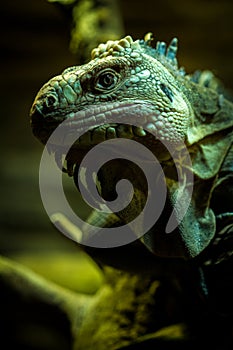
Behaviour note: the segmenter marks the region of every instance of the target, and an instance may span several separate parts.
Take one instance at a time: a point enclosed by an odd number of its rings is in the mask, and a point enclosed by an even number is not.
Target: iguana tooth
[[[116,138],[117,136],[115,127],[109,126],[108,128],[107,126],[106,133],[106,138],[109,139]]]
[[[91,134],[91,138],[93,143],[96,144],[100,143],[101,142],[105,141],[106,137],[106,127],[102,126],[99,127],[94,129]],[[87,145],[87,146],[91,144],[91,142],[85,144]]]
[[[132,127],[131,125],[125,125],[123,124],[121,125],[122,124],[118,125],[116,129],[118,137],[122,137],[131,138],[133,136]]]
[[[146,131],[141,127],[135,127],[134,125],[133,129],[133,133],[137,136],[143,137],[146,136]]]

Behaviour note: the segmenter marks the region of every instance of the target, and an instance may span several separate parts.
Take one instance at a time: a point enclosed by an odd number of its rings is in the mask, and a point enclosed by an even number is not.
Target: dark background
[[[41,203],[38,185],[38,170],[40,158],[43,147],[32,135],[29,122],[29,110],[35,96],[42,84],[68,66],[76,64],[75,56],[69,51],[70,29],[70,23],[60,8],[43,0],[22,0],[20,1],[2,1],[0,18],[1,32],[1,71],[0,75],[1,147],[1,156],[0,179],[1,183],[0,220],[0,250],[2,254],[27,262],[26,258],[22,259],[21,253],[29,254],[58,251],[65,251],[75,253],[73,244],[52,227]],[[178,57],[180,64],[185,67],[187,72],[192,72],[197,69],[210,69],[223,81],[227,88],[233,89],[233,4],[232,0],[211,1],[203,0],[179,1],[169,0],[156,1],[150,0],[119,0],[126,34],[130,34],[135,38],[142,38],[146,32],[152,31],[158,40],[163,40],[168,42],[176,35],[179,39],[179,50]]]

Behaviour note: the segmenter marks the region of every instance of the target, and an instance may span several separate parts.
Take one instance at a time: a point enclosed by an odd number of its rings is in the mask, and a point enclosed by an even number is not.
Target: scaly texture
[[[177,38],[173,39],[167,48],[165,42],[157,42],[156,47],[152,47],[153,37],[149,33],[144,40],[134,40],[129,36],[117,41],[109,41],[105,44],[101,44],[92,51],[92,59],[88,64],[68,68],[60,75],[53,78],[40,89],[31,110],[31,122],[33,133],[44,144],[48,141],[50,136],[60,123],[66,120],[69,127],[63,139],[49,145],[58,163],[61,163],[62,147],[70,142],[71,136],[87,128],[89,130],[78,139],[66,156],[67,172],[77,181],[77,171],[79,163],[91,147],[103,141],[121,137],[135,140],[147,146],[158,158],[163,168],[168,192],[164,213],[155,225],[142,239],[143,243],[156,257],[190,259],[198,266],[218,264],[230,258],[233,248],[233,212],[232,199],[233,191],[232,180],[233,104],[223,91],[220,83],[209,71],[197,72],[192,75],[186,74],[183,68],[178,68],[177,57]],[[106,200],[113,200],[115,195],[115,185],[122,177],[127,178],[133,183],[135,192],[131,203],[124,209],[107,217],[94,213],[88,222],[106,227],[128,223],[140,213],[146,202],[147,187],[135,164],[126,164],[119,159],[104,166],[98,174],[100,192]],[[165,225],[178,196],[185,202],[188,193],[181,191],[176,172],[177,163],[193,175],[193,192],[190,205],[180,224],[170,235],[165,235]],[[188,149],[192,163],[191,167],[186,164],[184,149]],[[124,116],[133,122],[124,124]],[[164,145],[169,146],[170,154]]]

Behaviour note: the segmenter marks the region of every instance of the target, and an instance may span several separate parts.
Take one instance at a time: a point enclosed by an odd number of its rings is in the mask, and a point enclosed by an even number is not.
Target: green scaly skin
[[[62,74],[53,78],[41,88],[33,104],[31,111],[31,124],[34,135],[45,144],[54,130],[62,121],[67,120],[73,128],[71,132],[76,133],[88,126],[89,130],[77,140],[66,157],[68,174],[77,177],[74,168],[92,146],[108,139],[123,137],[135,140],[145,145],[154,153],[161,163],[165,174],[168,191],[168,202],[162,219],[141,239],[148,249],[157,256],[164,258],[200,259],[203,264],[215,264],[232,254],[232,225],[233,220],[232,193],[232,173],[233,103],[223,95],[217,80],[210,72],[196,73],[192,76],[185,73],[183,69],[179,69],[176,58],[177,46],[177,39],[173,39],[167,49],[165,42],[157,42],[157,46],[153,49],[151,35],[147,35],[144,40],[133,40],[129,35],[118,41],[109,41],[93,50],[91,62],[83,65],[67,68]],[[98,219],[99,225],[108,226],[129,222],[140,213],[145,204],[147,187],[142,176],[138,176],[138,168],[134,165],[122,166],[122,161],[116,160],[110,165],[104,166],[99,175],[100,192],[106,200],[114,199],[114,190],[116,182],[125,177],[132,181],[135,191],[133,199],[126,209],[107,217],[92,215],[89,222],[94,224]],[[164,235],[165,222],[174,204],[174,199],[179,193],[179,186],[175,172],[174,158],[182,166],[186,166],[182,150],[183,146],[187,147],[193,164],[190,170],[194,177],[194,189],[190,205],[186,215],[177,229],[170,235]],[[121,123],[121,117],[127,114],[132,120],[132,125],[135,119],[141,124],[134,126]],[[60,145],[51,145],[58,163],[60,160]],[[219,238],[226,224],[230,227],[224,239],[225,245]],[[226,204],[222,210],[218,203],[220,191]],[[172,155],[163,147],[162,143],[171,145],[174,151]],[[70,135],[66,134],[62,144],[68,144]],[[227,192],[223,184],[228,186]]]

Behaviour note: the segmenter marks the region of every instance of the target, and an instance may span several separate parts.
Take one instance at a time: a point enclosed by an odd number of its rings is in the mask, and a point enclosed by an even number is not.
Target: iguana
[[[79,164],[92,147],[106,140],[120,138],[130,139],[146,146],[158,159],[164,172],[167,191],[166,203],[160,218],[141,239],[127,246],[111,249],[87,249],[103,261],[121,268],[154,269],[163,262],[167,266],[175,261],[189,264],[206,269],[215,266],[232,262],[233,238],[233,103],[216,77],[209,71],[188,74],[177,64],[177,38],[173,39],[169,45],[159,41],[153,47],[153,37],[149,34],[142,40],[133,40],[130,35],[116,41],[109,41],[93,49],[90,62],[81,66],[76,66],[65,69],[61,74],[48,81],[41,89],[35,99],[30,114],[33,134],[45,145],[54,131],[63,121],[67,121],[69,130],[62,141],[50,147],[58,163],[61,163],[62,146],[68,143],[72,134],[79,133],[84,127],[89,129],[73,145],[66,156],[67,167],[62,169],[72,176],[77,184]],[[123,224],[128,224],[141,212],[145,205],[148,187],[142,172],[136,164],[118,158],[105,164],[98,173],[98,189],[104,199],[110,202],[116,198],[116,182],[125,177],[133,183],[134,191],[132,201],[123,209],[114,214],[104,215],[97,213],[90,216],[89,223],[106,227],[118,227]],[[193,178],[193,190],[188,209],[186,213],[172,233],[165,234],[166,225],[179,196],[181,202],[188,200],[187,190],[180,188],[179,180],[179,163],[183,182],[191,174]],[[187,154],[186,149],[191,160],[191,165],[186,162]],[[125,116],[133,123],[124,124]],[[160,199],[155,197],[155,204]]]

